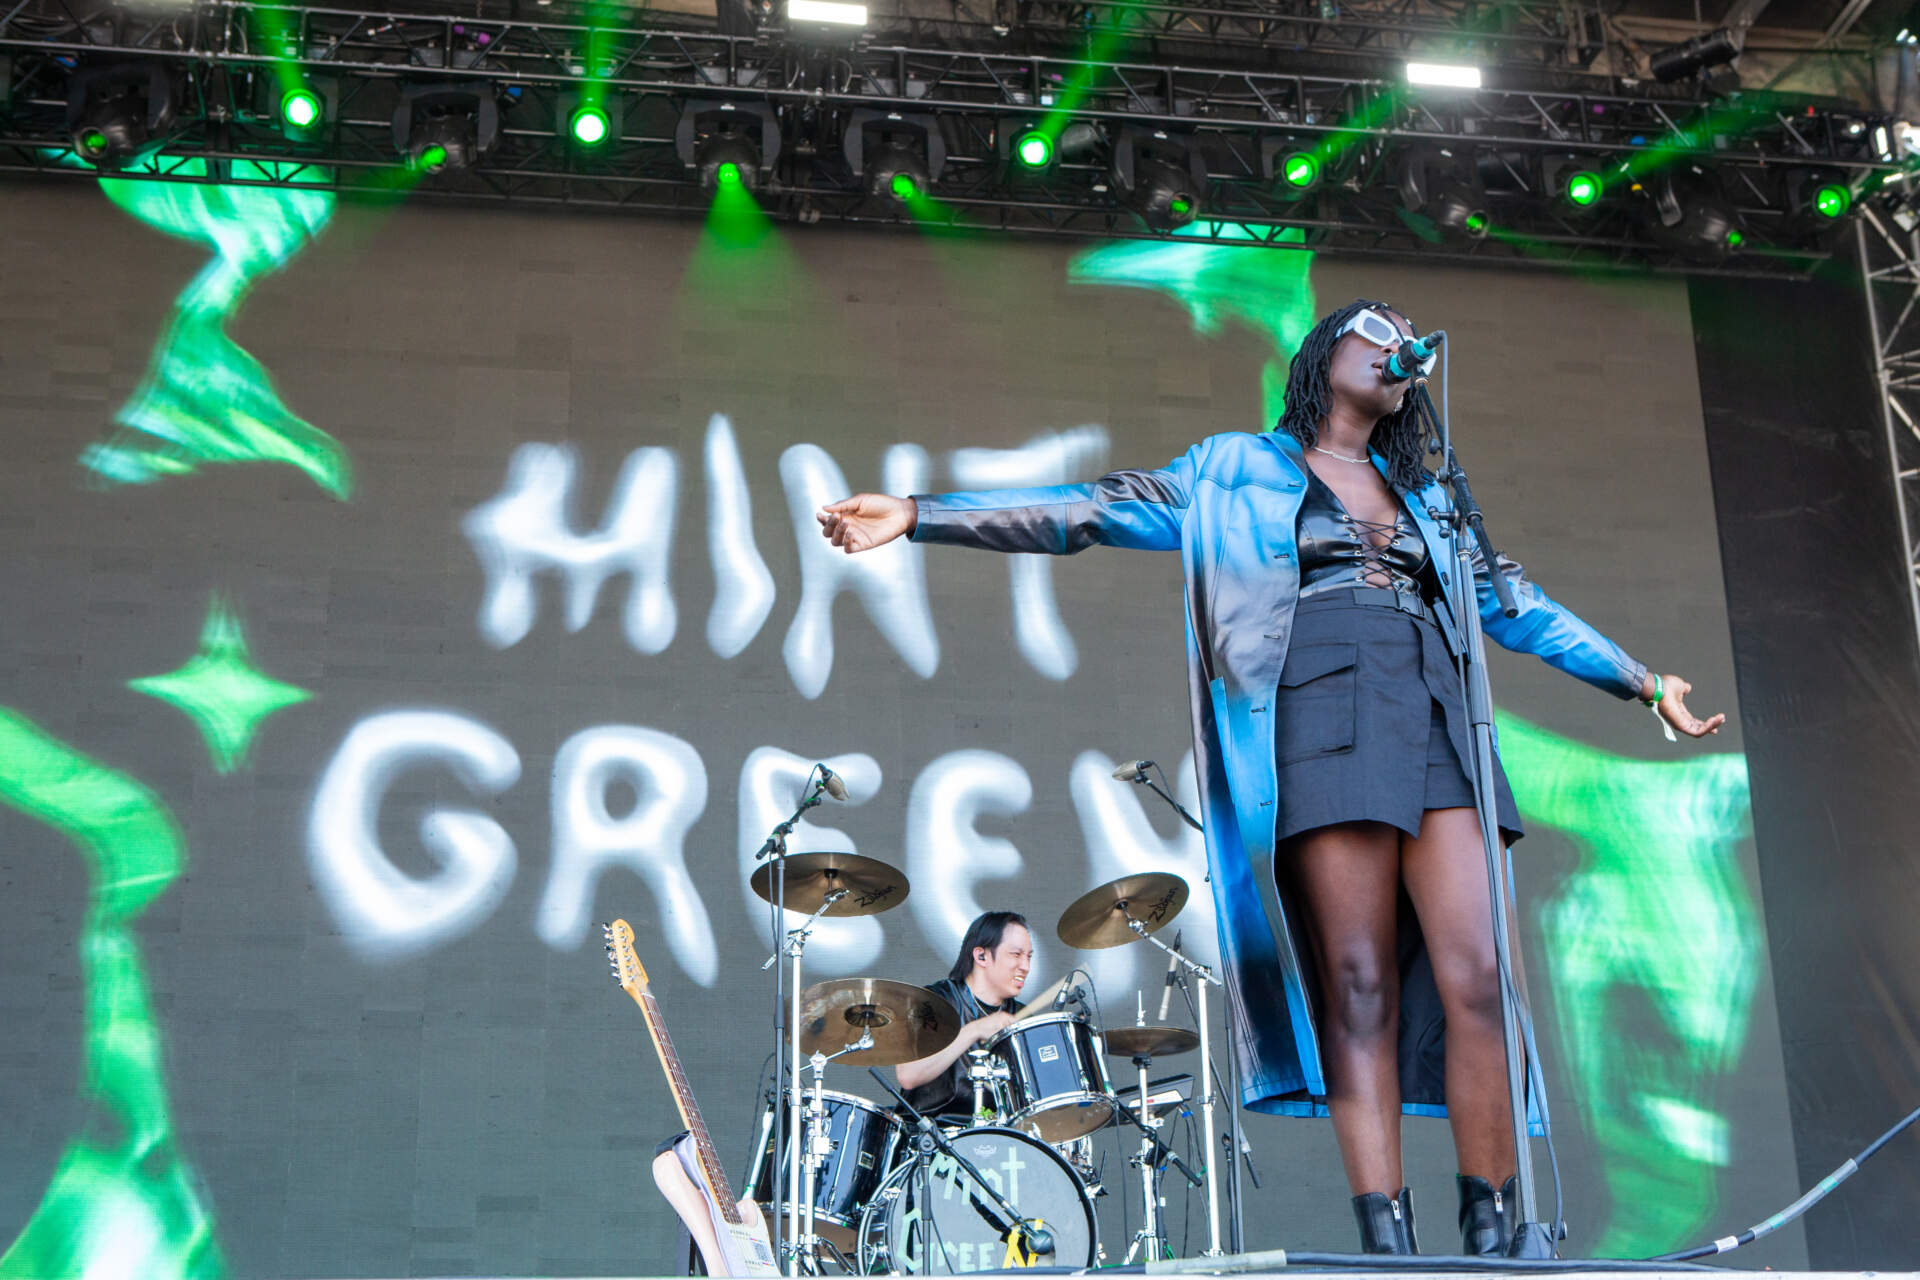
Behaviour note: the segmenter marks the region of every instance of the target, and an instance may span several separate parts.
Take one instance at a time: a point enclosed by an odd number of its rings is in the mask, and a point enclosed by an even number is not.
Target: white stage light
[[[1456,65],[1410,62],[1405,65],[1408,83],[1431,86],[1478,89],[1483,85],[1481,71],[1478,67]]]
[[[817,22],[839,25],[864,27],[867,22],[867,7],[863,4],[839,3],[832,0],[788,0],[788,17],[791,22]]]

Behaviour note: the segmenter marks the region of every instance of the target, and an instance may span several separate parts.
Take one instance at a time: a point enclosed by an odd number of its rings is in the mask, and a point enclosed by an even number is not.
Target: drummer
[[[929,1056],[896,1066],[897,1081],[915,1110],[937,1118],[972,1122],[973,1095],[966,1056],[968,1050],[987,1041],[1011,1023],[1024,1006],[1015,997],[1025,984],[1032,960],[1033,942],[1025,917],[1012,911],[987,911],[975,919],[968,928],[949,976],[927,986],[951,1002],[964,1022],[953,1041]]]

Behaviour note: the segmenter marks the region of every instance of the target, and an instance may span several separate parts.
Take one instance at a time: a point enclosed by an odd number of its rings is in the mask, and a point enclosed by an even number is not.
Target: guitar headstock
[[[633,930],[624,919],[617,919],[610,924],[603,926],[607,954],[614,977],[621,987],[636,997],[648,986],[648,979],[635,951]]]

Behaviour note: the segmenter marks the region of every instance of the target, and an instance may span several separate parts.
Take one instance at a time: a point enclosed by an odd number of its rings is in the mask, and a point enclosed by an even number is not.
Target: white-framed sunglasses
[[[1401,333],[1395,324],[1385,316],[1374,310],[1367,309],[1358,312],[1345,323],[1336,335],[1336,340],[1348,333],[1356,333],[1369,343],[1383,349],[1390,349],[1408,340],[1408,335]],[[1420,374],[1425,377],[1431,374],[1437,362],[1437,352],[1421,362]]]

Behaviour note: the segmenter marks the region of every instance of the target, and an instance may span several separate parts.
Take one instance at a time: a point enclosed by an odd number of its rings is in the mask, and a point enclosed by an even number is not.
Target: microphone
[[[1165,1024],[1168,1014],[1171,992],[1175,984],[1179,961],[1178,956],[1170,956],[1169,963],[1158,1013],[1158,1023]],[[1181,945],[1182,932],[1177,932],[1172,949],[1177,952]]]
[[[1433,357],[1446,335],[1444,330],[1435,330],[1425,336],[1403,340],[1383,366],[1383,379],[1388,382],[1406,381],[1422,373],[1422,367]]]
[[[1155,765],[1151,760],[1132,760],[1124,763],[1114,769],[1111,776],[1116,780],[1135,783],[1144,783],[1147,779],[1147,770]]]
[[[845,802],[848,798],[848,792],[844,782],[839,776],[822,763],[817,766],[822,778],[823,784],[826,791],[835,800]]]
[[[1085,992],[1083,988],[1078,986],[1068,987],[1063,985],[1052,1002],[1051,1011],[1056,1012],[1063,1010],[1068,1003],[1084,1000]]]

